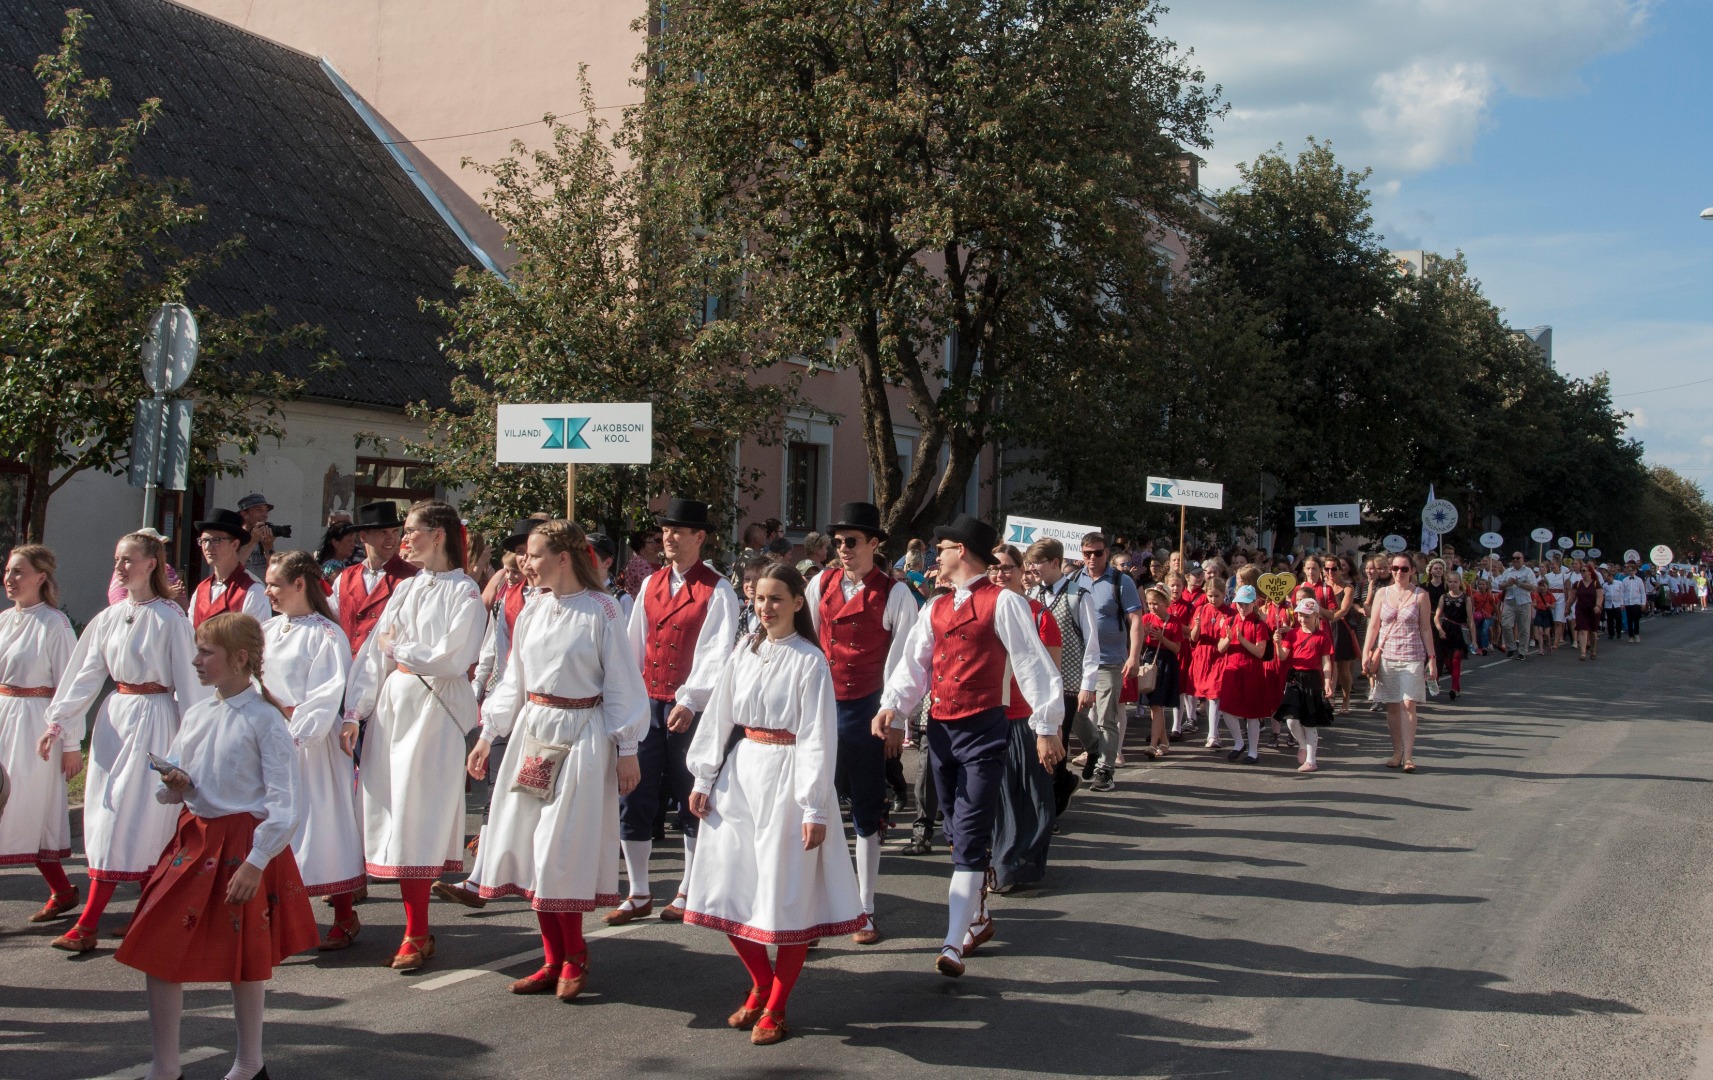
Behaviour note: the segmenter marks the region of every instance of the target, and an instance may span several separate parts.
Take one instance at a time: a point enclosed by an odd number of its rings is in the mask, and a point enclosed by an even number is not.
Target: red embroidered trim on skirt
[[[759,929],[737,922],[686,909],[683,921],[687,924],[700,926],[766,945],[787,945],[806,944],[818,938],[835,936],[854,933],[866,924],[866,916],[843,922],[819,925],[803,930],[772,931]]]
[[[390,880],[413,879],[436,879],[444,874],[462,872],[463,868],[462,860],[450,860],[437,866],[394,866],[366,862],[366,872],[368,876]]]
[[[794,745],[797,741],[794,732],[776,729],[768,729],[744,727],[745,738],[754,742],[770,745]]]
[[[0,855],[0,867],[9,866],[32,865],[38,862],[59,862],[70,857],[72,851],[68,848],[54,851],[42,850],[32,854],[28,853]]]
[[[586,698],[575,699],[559,697],[552,695],[531,692],[526,695],[529,703],[551,708],[566,710],[592,709],[602,704],[604,699],[602,695]]]
[[[114,871],[91,867],[87,871],[87,877],[92,881],[102,881],[122,883],[143,881],[148,879],[153,872],[153,868],[142,871]]]
[[[529,901],[532,910],[553,913],[590,912],[599,907],[615,906],[625,900],[625,894],[620,893],[606,894],[597,894],[592,900],[578,899],[538,898],[533,891],[514,884],[498,886],[480,886],[478,892],[482,899],[491,900],[514,896],[521,897]]]
[[[24,687],[7,684],[0,684],[0,697],[21,698],[52,698],[56,691],[54,687]]]
[[[172,689],[161,684],[151,682],[143,683],[130,683],[118,682],[116,686],[117,692],[124,695],[136,695],[141,696],[172,694]]]
[[[305,885],[304,890],[307,895],[313,897],[317,896],[338,895],[343,893],[352,892],[362,887],[367,881],[367,875],[360,875],[340,882],[314,885]]]

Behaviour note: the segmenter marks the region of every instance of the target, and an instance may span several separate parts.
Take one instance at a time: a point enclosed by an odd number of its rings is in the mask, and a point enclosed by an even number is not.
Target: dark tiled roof
[[[149,96],[163,99],[162,121],[146,135],[136,160],[143,172],[188,181],[187,200],[209,208],[201,239],[208,241],[242,233],[245,247],[192,290],[193,301],[226,314],[274,306],[284,325],[308,323],[326,330],[321,348],[336,353],[344,365],[333,372],[313,372],[311,349],[273,357],[270,365],[308,381],[308,396],[396,408],[418,400],[446,404],[450,370],[435,346],[442,322],[418,309],[418,298],[450,299],[455,268],[476,262],[312,58],[163,0],[5,0],[0,5],[0,112],[15,126],[41,127],[41,92],[31,72],[38,56],[56,50],[68,7],[75,5],[91,15],[82,59],[86,74],[113,80],[112,106],[129,114]]]

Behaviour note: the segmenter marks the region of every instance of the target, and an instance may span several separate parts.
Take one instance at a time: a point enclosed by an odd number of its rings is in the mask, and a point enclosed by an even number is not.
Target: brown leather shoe
[[[587,961],[587,951],[564,963],[556,985],[556,995],[559,1001],[569,1003],[575,1000],[583,990],[586,983],[588,966]]]
[[[882,941],[882,936],[872,916],[867,916],[863,927],[854,933],[851,938],[852,942],[858,945],[872,945]]]
[[[603,918],[604,922],[610,926],[618,926],[625,925],[635,920],[647,917],[652,913],[652,898],[630,897],[629,901],[634,904],[635,899],[646,899],[645,903],[639,907],[626,908],[619,907],[607,913]]]
[[[432,894],[441,899],[475,909],[484,908],[488,901],[473,890],[459,885],[450,885],[436,880],[431,887]]]
[[[360,920],[354,913],[347,923],[336,922],[317,946],[318,951],[335,951],[347,948],[351,945],[361,928]]]
[[[995,932],[993,920],[989,917],[984,917],[974,924],[973,923],[968,938],[961,953],[966,956],[972,953],[979,947],[992,939]]]
[[[770,1025],[764,1025],[758,1021],[751,1030],[751,1045],[762,1046],[778,1043],[789,1035],[789,1030],[785,1023],[785,1018],[782,1012],[777,1013],[764,1008],[761,1013],[761,1018],[771,1021]]]
[[[97,947],[98,935],[95,931],[89,931],[74,925],[71,929],[53,940],[51,946],[57,949],[79,954],[91,951]]]
[[[42,908],[27,919],[31,923],[39,923],[57,920],[77,906],[80,896],[78,887],[74,886],[63,892],[54,892]]]
[[[961,977],[965,971],[965,966],[962,960],[962,951],[950,946],[943,946],[935,964],[936,969],[940,974],[953,978]]]
[[[675,897],[672,903],[661,911],[659,917],[664,922],[683,922],[685,910],[681,902],[686,898],[685,894],[679,893]]]
[[[749,1002],[764,1000],[762,993],[758,988],[752,987],[745,1000],[745,1004],[728,1017],[727,1023],[732,1029],[746,1030],[754,1027],[765,1009],[760,1005],[751,1006]]]
[[[510,986],[510,992],[518,995],[539,994],[555,990],[559,971],[552,966],[545,966],[533,974],[515,981]]]
[[[429,959],[433,958],[435,951],[435,937],[431,934],[418,937],[405,937],[399,950],[392,959],[390,965],[395,971],[413,971],[421,969]]]

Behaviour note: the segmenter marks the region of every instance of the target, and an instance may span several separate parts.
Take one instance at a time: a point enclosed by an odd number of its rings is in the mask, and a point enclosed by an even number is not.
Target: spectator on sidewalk
[[[1082,539],[1083,568],[1076,582],[1087,592],[1096,614],[1100,660],[1094,709],[1078,715],[1077,736],[1085,746],[1098,746],[1098,753],[1090,752],[1083,770],[1083,779],[1094,777],[1093,791],[1111,790],[1122,738],[1120,697],[1123,681],[1137,670],[1142,639],[1142,601],[1133,581],[1109,567],[1109,545],[1104,533],[1092,532]]]
[[[1501,612],[1501,629],[1508,658],[1523,659],[1528,647],[1533,617],[1533,596],[1537,579],[1535,573],[1526,565],[1523,553],[1515,551],[1511,557],[1511,566],[1498,577],[1495,584],[1504,590]]]

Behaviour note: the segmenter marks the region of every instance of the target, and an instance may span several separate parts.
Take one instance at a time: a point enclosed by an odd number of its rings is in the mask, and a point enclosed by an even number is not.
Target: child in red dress
[[[1263,664],[1272,629],[1257,610],[1258,595],[1255,585],[1239,586],[1234,598],[1237,613],[1227,621],[1217,647],[1223,658],[1218,706],[1229,719],[1247,724],[1247,743],[1242,727],[1234,726],[1237,741],[1228,758],[1235,762],[1242,756],[1250,765],[1258,761],[1258,743],[1261,717],[1271,717],[1274,708],[1271,685]]]

